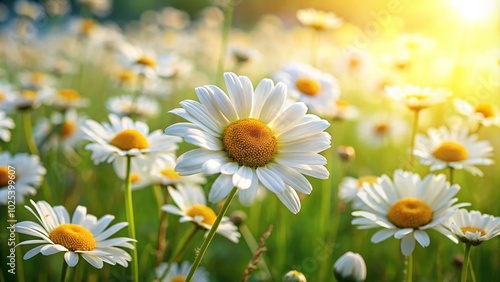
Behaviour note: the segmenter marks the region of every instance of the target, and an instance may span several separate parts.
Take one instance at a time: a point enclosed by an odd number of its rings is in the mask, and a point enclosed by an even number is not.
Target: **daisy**
[[[340,27],[343,23],[343,20],[335,15],[333,12],[329,12],[313,9],[302,9],[297,11],[296,16],[300,23],[305,26],[310,27],[318,31],[326,30]]]
[[[171,136],[164,135],[158,130],[149,133],[149,128],[147,124],[139,121],[134,121],[127,117],[120,118],[113,114],[109,114],[110,123],[106,123],[100,124],[93,120],[87,120],[82,128],[83,131],[86,135],[86,139],[92,142],[85,147],[92,152],[92,158],[96,164],[102,162],[123,161],[125,156],[139,156],[147,154],[166,152],[174,152],[177,148],[177,143],[180,142],[180,138]]]
[[[40,162],[39,156],[30,155],[23,153],[12,155],[8,152],[2,152],[0,155],[0,204],[5,204],[7,201],[7,195],[10,195],[9,190],[9,180],[14,180],[15,186],[16,204],[24,203],[24,199],[26,195],[35,195],[38,187],[40,186],[43,180],[43,176],[46,174],[46,170]]]
[[[365,183],[372,185],[378,183],[378,177],[371,175],[368,175],[357,178],[347,176],[343,178],[339,185],[339,199],[346,203],[352,202],[352,206],[355,210],[360,208],[365,204],[358,197],[358,192],[362,190]]]
[[[167,154],[163,154],[154,159],[150,169],[151,176],[153,183],[157,183],[166,186],[170,185],[181,188],[185,185],[200,185],[205,183],[206,179],[204,175],[200,173],[189,175],[181,175],[174,169],[177,163],[174,157]]]
[[[89,105],[89,100],[80,96],[80,95],[76,90],[72,89],[60,89],[55,91],[47,99],[47,104],[48,104],[62,111],[65,111],[70,108],[78,108],[85,107]]]
[[[482,176],[483,174],[475,165],[491,165],[495,162],[487,157],[492,156],[493,148],[488,140],[478,141],[478,136],[475,134],[469,135],[467,129],[463,128],[455,128],[449,129],[444,127],[437,128],[432,128],[428,130],[428,137],[421,134],[416,135],[416,146],[414,151],[414,155],[420,158],[422,164],[431,166],[429,170],[434,171],[446,168],[463,169],[475,175]]]
[[[10,130],[14,128],[15,127],[15,123],[14,122],[10,117],[6,116],[5,112],[1,111],[0,112],[0,139],[8,143],[11,139],[11,134]]]
[[[317,114],[322,117],[329,118],[329,119],[342,121],[343,120],[352,120],[358,117],[359,111],[357,107],[350,105],[347,101],[343,100],[336,100],[330,107],[326,107],[318,108]]]
[[[460,113],[464,115],[483,126],[487,127],[492,126],[500,127],[500,112],[496,107],[489,103],[479,103],[474,106],[471,104],[461,99],[455,99],[454,102],[455,106]]]
[[[337,82],[333,76],[323,72],[306,64],[290,63],[283,67],[283,69],[275,74],[274,79],[279,82],[283,82],[288,88],[289,94],[292,100],[305,103],[313,113],[323,113],[331,109],[331,107],[340,96],[340,91]]]
[[[191,263],[185,261],[181,264],[173,263],[170,269],[163,279],[159,280],[158,281],[158,277],[162,277],[163,273],[168,269],[168,263],[162,263],[155,269],[156,277],[154,281],[167,282],[181,282],[185,281],[191,267]],[[203,267],[199,267],[194,274],[192,278],[192,282],[208,282],[209,280],[208,275]]]
[[[478,211],[468,211],[464,209],[459,209],[449,220],[448,227],[455,236],[462,242],[476,246],[485,241],[492,239],[492,238],[500,235],[500,218],[486,214],[482,214]]]
[[[19,82],[20,84],[22,89],[26,89],[35,91],[48,87],[53,86],[55,83],[55,79],[51,76],[44,72],[35,71],[31,72],[21,72],[19,76]]]
[[[201,103],[187,99],[181,102],[182,107],[170,111],[190,121],[171,125],[165,130],[166,134],[182,136],[186,142],[196,145],[200,148],[189,151],[180,156],[175,169],[183,176],[202,172],[208,175],[220,173],[211,188],[208,199],[212,202],[218,202],[228,195],[233,187],[238,187],[240,202],[245,205],[252,204],[260,184],[275,193],[290,211],[297,213],[300,209],[300,201],[296,190],[307,195],[312,191],[312,186],[303,174],[323,179],[328,178],[329,174],[325,167],[326,159],[318,153],[330,147],[330,135],[323,131],[329,126],[328,122],[314,115],[306,114],[307,108],[303,103],[295,103],[284,107],[286,96],[286,86],[280,82],[276,85],[269,79],[262,80],[254,91],[252,84],[248,77],[237,76],[233,73],[226,73],[224,77],[229,94],[229,98],[220,88],[211,85],[197,88],[196,91]]]
[[[176,69],[173,67],[178,59],[175,55],[167,54],[159,56],[152,49],[144,49],[128,44],[122,44],[119,56],[120,61],[126,69],[130,70],[139,75],[154,79],[158,77],[171,77],[176,73]]]
[[[408,256],[412,254],[416,240],[422,247],[426,247],[431,243],[426,230],[433,229],[441,233],[453,241],[458,242],[451,232],[444,227],[444,222],[453,215],[458,208],[469,205],[468,203],[454,204],[459,200],[455,196],[461,188],[457,184],[450,186],[444,174],[436,175],[429,174],[422,180],[418,174],[398,170],[394,171],[394,181],[385,175],[381,176],[376,184],[364,185],[364,190],[357,195],[366,204],[358,211],[354,211],[352,215],[358,217],[352,220],[352,225],[359,225],[357,229],[384,228],[372,236],[371,241],[376,244],[392,236],[401,240],[401,250],[403,255]]]
[[[51,94],[51,90],[48,88],[44,88],[37,90],[23,89],[17,92],[13,95],[7,96],[2,102],[0,108],[6,112],[9,113],[17,111],[23,111],[35,109],[39,107],[43,103],[44,103]]]
[[[64,258],[69,267],[73,267],[78,263],[80,256],[93,266],[98,269],[102,268],[104,262],[112,265],[119,264],[126,267],[131,259],[130,255],[125,251],[117,247],[133,248],[132,239],[124,237],[119,237],[110,239],[108,238],[129,224],[125,222],[118,223],[108,228],[109,225],[114,218],[112,215],[106,215],[99,219],[92,215],[88,214],[86,207],[80,206],[77,207],[71,219],[65,207],[61,206],[51,207],[47,202],[43,201],[35,202],[30,200],[35,210],[28,206],[24,206],[38,219],[39,223],[28,221],[20,222],[16,224],[16,232],[37,237],[40,239],[20,242],[18,245],[36,244],[41,244],[27,252],[22,259],[26,260],[40,253],[46,256],[60,252],[64,252]]]
[[[34,134],[35,138],[39,143],[43,150],[49,150],[52,148],[60,148],[65,151],[73,151],[79,143],[83,140],[84,136],[82,129],[81,129],[86,119],[85,117],[78,116],[77,112],[73,110],[70,110],[63,114],[56,112],[53,113],[50,120],[41,118],[35,128]]]
[[[122,95],[124,96],[113,97],[108,100],[106,104],[106,108],[112,113],[122,117],[124,116],[128,116],[140,118],[151,118],[157,116],[159,112],[159,106],[157,101],[151,98],[143,96],[135,97],[131,95]]]
[[[193,222],[202,228],[206,229],[208,233],[215,221],[217,216],[215,212],[211,208],[206,205],[205,195],[203,189],[199,186],[187,185],[179,189],[174,189],[171,187],[167,187],[170,195],[178,207],[168,204],[161,207],[163,211],[181,216],[180,222]],[[223,217],[221,222],[216,232],[222,235],[236,244],[239,240],[240,234],[237,230],[237,227],[231,222],[229,217]]]
[[[363,258],[360,254],[348,251],[348,252],[342,255],[335,263],[333,267],[334,269],[334,275],[338,281],[353,281],[360,282],[366,280],[366,264]]]
[[[147,187],[152,184],[151,169],[150,162],[155,159],[148,158],[139,162],[135,161],[135,157],[131,162],[130,174],[131,188],[132,190],[136,190]],[[113,167],[116,174],[120,179],[125,180],[126,176],[126,162],[114,162]]]
[[[391,118],[387,115],[382,113],[376,113],[364,119],[357,125],[357,129],[358,135],[363,143],[371,147],[379,147],[385,144],[383,142],[393,142],[397,143],[401,142],[407,133],[408,126],[406,122],[399,119]]]
[[[433,89],[428,87],[424,88],[417,86],[410,85],[406,85],[402,87],[396,86],[386,86],[386,95],[391,98],[407,106],[410,110],[417,111],[424,109],[436,104],[444,102],[452,93],[444,89]]]

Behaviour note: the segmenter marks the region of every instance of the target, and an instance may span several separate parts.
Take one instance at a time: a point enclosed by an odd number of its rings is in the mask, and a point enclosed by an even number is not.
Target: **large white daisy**
[[[166,134],[182,136],[186,142],[196,145],[200,148],[189,151],[179,157],[176,169],[182,176],[202,172],[208,175],[220,173],[211,188],[208,199],[212,202],[218,202],[228,195],[233,187],[238,187],[240,202],[245,205],[251,204],[256,196],[259,184],[274,192],[290,211],[297,213],[300,209],[300,201],[296,190],[308,195],[312,190],[312,186],[303,174],[323,179],[328,178],[329,174],[325,167],[326,159],[318,153],[330,147],[330,135],[323,131],[329,126],[328,122],[314,115],[306,114],[307,108],[303,103],[295,103],[285,107],[287,87],[280,82],[276,85],[269,79],[262,80],[254,91],[252,84],[248,77],[237,76],[233,73],[226,73],[224,77],[228,89],[229,97],[219,88],[211,85],[197,88],[196,92],[201,103],[187,99],[181,102],[182,107],[170,111],[190,121],[171,125],[165,130]]]
[[[24,206],[38,219],[39,223],[28,221],[20,222],[16,224],[16,231],[25,234],[40,238],[21,242],[17,245],[40,244],[26,253],[23,258],[26,260],[40,253],[47,256],[64,251],[64,258],[69,267],[74,267],[78,262],[80,256],[93,266],[97,268],[102,268],[104,262],[113,265],[118,264],[127,267],[131,257],[127,252],[117,247],[134,248],[130,242],[136,241],[130,238],[120,237],[110,239],[108,238],[129,224],[125,222],[118,223],[108,228],[109,225],[114,218],[112,215],[106,215],[99,219],[94,216],[87,213],[87,209],[81,205],[77,207],[72,217],[70,217],[65,207],[61,206],[51,207],[47,202],[43,201],[35,202],[30,200],[35,210],[28,206]]]
[[[162,280],[158,280],[158,278],[162,277],[164,273],[168,268],[168,263],[162,263],[155,269],[156,277],[154,281],[167,282],[182,282],[186,281],[186,277],[187,277],[191,268],[191,263],[185,261],[181,264],[179,264],[174,262],[168,272]],[[203,267],[199,267],[195,272],[192,278],[192,282],[209,282],[208,274]]]
[[[214,210],[207,206],[203,189],[199,186],[195,185],[185,185],[184,187],[177,189],[170,187],[168,189],[170,195],[178,207],[168,204],[161,207],[163,211],[181,216],[180,222],[194,222],[199,226],[207,230],[207,232],[212,228],[217,216]],[[237,230],[237,227],[231,222],[229,217],[223,217],[219,226],[216,232],[224,236],[230,240],[236,243],[239,241],[240,234]]]
[[[459,209],[449,220],[448,227],[455,236],[457,236],[460,241],[476,246],[487,240],[500,235],[500,218],[485,214],[481,214],[481,212],[473,210],[471,212],[464,209]]]
[[[475,175],[483,176],[483,172],[474,165],[490,165],[494,164],[494,160],[487,158],[492,156],[493,148],[487,140],[478,141],[478,136],[474,134],[469,135],[467,128],[455,128],[449,129],[445,127],[433,128],[428,130],[428,137],[419,133],[416,137],[416,142],[414,155],[420,158],[423,165],[430,165],[430,170],[433,171],[443,169],[448,167],[456,169],[463,169]]]
[[[39,186],[40,186],[43,180],[43,176],[46,174],[46,170],[41,163],[39,157],[34,155],[30,155],[23,153],[12,155],[8,152],[2,152],[0,155],[0,204],[4,204],[7,203],[7,196],[13,194],[8,192],[10,191],[9,186],[15,187],[15,196],[16,204],[24,203],[25,196],[30,195],[35,195]]]
[[[358,196],[366,205],[351,214],[359,218],[352,219],[352,225],[359,225],[357,229],[384,228],[372,236],[371,241],[376,244],[392,236],[401,240],[401,250],[403,255],[408,256],[413,252],[416,240],[421,246],[426,247],[431,243],[426,230],[433,229],[441,233],[453,241],[458,242],[448,229],[444,227],[444,222],[453,215],[458,208],[468,205],[468,203],[454,204],[459,200],[455,196],[461,188],[457,184],[450,186],[444,174],[436,175],[429,174],[422,180],[418,174],[398,170],[394,171],[394,181],[385,175],[381,176],[376,184],[365,184],[363,191],[359,192]]]

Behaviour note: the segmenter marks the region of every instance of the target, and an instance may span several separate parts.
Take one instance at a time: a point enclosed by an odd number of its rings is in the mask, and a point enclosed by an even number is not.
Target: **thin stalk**
[[[135,227],[133,207],[132,194],[130,173],[131,169],[131,156],[127,156],[126,164],[125,191],[125,197],[126,215],[128,223],[128,229],[130,238],[136,240]],[[132,243],[134,247],[132,250],[132,273],[133,281],[137,282],[139,281],[138,276],[139,272],[138,271],[138,267],[137,244],[135,240]]]
[[[251,252],[254,253],[259,248],[258,244],[250,230],[246,224],[242,224],[239,226],[239,230],[248,246]],[[263,256],[258,262],[258,267],[262,270],[261,275],[262,282],[263,281],[267,281],[271,279],[272,281],[272,275],[268,266]]]
[[[419,110],[415,110],[413,125],[411,140],[410,151],[410,164],[413,168],[414,154],[414,150],[415,140],[418,128],[419,112],[420,112]]]
[[[437,249],[436,268],[436,272],[437,281],[443,281],[442,268],[442,252],[443,247],[442,238],[440,237],[438,238],[437,239]],[[451,185],[451,182],[450,183]]]
[[[219,85],[221,81],[220,81],[223,76],[225,61],[230,30],[232,22],[233,10],[234,9],[232,0],[230,0],[228,4],[224,8],[224,21],[222,29],[222,39],[221,46],[218,63],[216,75],[216,85]]]
[[[454,177],[454,169],[453,167],[449,167],[449,179],[450,185],[453,185]]]
[[[466,243],[465,250],[464,258],[464,262],[462,266],[461,282],[466,282],[467,280],[467,276],[468,266],[470,262],[470,253],[472,245],[473,244]]]
[[[166,269],[163,273],[159,281],[163,281],[170,270],[174,261],[177,261],[187,247],[189,243],[200,228],[195,222],[195,228],[182,240],[180,241],[183,242],[180,247],[173,255],[168,262],[167,268]]]
[[[68,265],[64,259],[63,258],[63,262],[62,267],[60,280],[61,282],[65,282],[66,281],[66,277],[68,268]]]
[[[287,219],[287,215],[284,210],[282,204],[281,206],[278,198],[276,198],[277,203],[275,207],[277,210],[277,216],[279,223],[277,227],[277,257],[275,265],[278,270],[284,269],[286,264],[286,260],[288,256],[287,251],[287,226],[288,228]]]
[[[222,219],[226,213],[228,209],[230,204],[237,192],[237,188],[235,186],[229,194],[224,204],[213,225],[204,241],[194,262],[186,279],[186,282],[190,282],[196,270],[199,266],[203,257],[209,246],[220,224]]]
[[[410,256],[405,256],[405,277],[404,281],[407,282],[412,282],[413,265],[413,261],[412,254],[408,255]]]
[[[26,140],[31,154],[35,155],[39,155],[39,152],[35,141],[33,135],[32,124],[31,119],[31,115],[29,111],[26,110],[22,112],[23,119],[23,123],[24,127]]]
[[[474,272],[472,263],[471,262],[469,258],[469,269],[472,282],[476,282],[475,272]]]

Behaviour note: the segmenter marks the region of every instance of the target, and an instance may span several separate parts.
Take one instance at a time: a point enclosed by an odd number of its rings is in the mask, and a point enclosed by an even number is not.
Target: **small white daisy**
[[[455,99],[454,102],[455,106],[460,113],[464,115],[483,126],[487,127],[492,126],[500,127],[500,112],[497,107],[489,103],[479,103],[474,106],[471,104],[461,99]]]
[[[15,127],[15,123],[14,122],[10,117],[6,116],[5,112],[1,111],[0,112],[0,139],[8,143],[11,139],[11,131],[9,131]]]
[[[436,104],[444,102],[451,94],[448,90],[442,89],[434,89],[427,87],[422,87],[411,85],[404,85],[403,87],[395,86],[386,86],[385,90],[387,96],[407,106],[410,110],[417,111],[424,109]]]
[[[343,23],[343,20],[335,15],[333,12],[329,12],[313,9],[303,9],[297,11],[296,16],[300,23],[301,23],[305,26],[310,27],[314,29],[319,31],[336,28],[340,27]]]
[[[357,197],[358,193],[362,190],[365,183],[370,184],[374,184],[378,182],[378,177],[371,175],[366,175],[355,179],[357,178],[346,176],[348,177],[344,177],[339,185],[339,199],[346,203],[352,202],[352,206],[355,210],[361,208],[364,204],[362,200]]]
[[[49,88],[43,88],[39,90],[34,90],[24,89],[16,92],[15,95],[10,95],[5,98],[0,105],[0,109],[4,110],[5,112],[9,113],[17,111],[22,111],[36,109],[50,97],[52,90]]]
[[[135,97],[131,95],[122,95],[124,96],[112,97],[107,101],[106,106],[109,112],[117,115],[121,117],[126,116],[141,118],[152,118],[158,115],[159,111],[159,104],[155,99],[143,96]]]
[[[162,263],[155,269],[156,277],[154,281],[165,282],[182,282],[186,281],[186,277],[187,277],[191,268],[191,263],[185,261],[181,264],[179,264],[174,262],[171,267],[169,271],[161,281],[157,279],[162,276],[168,267],[168,263]],[[209,280],[208,274],[203,267],[198,267],[193,276],[192,279],[193,282],[208,282]]]
[[[296,213],[300,210],[300,201],[296,191],[309,195],[313,188],[303,174],[319,178],[328,178],[329,173],[324,166],[326,159],[318,153],[330,147],[330,135],[323,131],[329,126],[328,122],[314,115],[306,114],[308,108],[302,103],[294,103],[287,106],[285,102],[287,89],[281,82],[276,85],[269,79],[262,80],[254,91],[250,78],[243,76],[237,76],[233,73],[225,73],[224,78],[228,89],[229,97],[219,88],[211,85],[195,88],[201,103],[190,100],[181,101],[182,108],[170,111],[190,121],[171,125],[165,130],[166,134],[181,136],[188,142],[200,148],[189,151],[180,156],[175,169],[183,176],[202,172],[208,175],[220,173],[210,189],[209,198],[211,202],[218,202],[228,195],[233,187],[238,187],[240,203],[247,205],[252,203],[260,185],[275,193],[291,212]]]
[[[329,107],[325,106],[320,108],[315,108],[317,109],[316,114],[322,117],[340,121],[345,120],[352,120],[358,117],[359,111],[357,107],[350,105],[347,101],[343,100],[337,100]]]
[[[56,112],[53,113],[50,120],[44,118],[40,119],[34,130],[35,139],[38,143],[38,146],[42,146],[41,148],[46,151],[52,148],[60,148],[65,151],[73,151],[76,147],[83,139],[84,135],[81,129],[86,119],[85,117],[78,116],[77,112],[73,110],[70,110],[63,114]]]
[[[2,152],[0,155],[0,204],[7,204],[7,196],[10,195],[9,180],[13,180],[15,188],[16,204],[24,203],[25,196],[30,195],[35,195],[37,191],[36,189],[40,186],[43,180],[43,176],[46,174],[46,170],[40,162],[39,156],[30,155],[23,153],[12,155],[8,152]]]
[[[464,209],[459,209],[449,220],[448,227],[458,239],[462,242],[476,246],[485,241],[492,239],[492,238],[500,235],[500,218],[485,214],[481,214],[481,212],[473,210],[471,212]]]
[[[455,128],[449,129],[445,127],[433,128],[428,130],[428,137],[419,133],[416,137],[416,142],[414,155],[420,158],[422,164],[431,166],[429,170],[434,171],[446,168],[463,169],[475,175],[482,176],[482,171],[477,168],[476,165],[491,165],[495,162],[488,157],[492,156],[493,148],[488,140],[477,141],[478,137],[476,134],[469,135],[468,130],[464,128]]]
[[[305,64],[295,63],[289,63],[273,76],[275,81],[282,82],[287,86],[290,97],[293,101],[297,101],[305,103],[310,109],[313,112],[317,114],[326,112],[339,99],[340,91],[337,81],[333,76],[320,70]]]
[[[167,54],[158,56],[157,53],[150,49],[142,49],[137,46],[135,46],[128,44],[122,44],[120,47],[119,59],[125,68],[139,75],[152,79],[159,77],[172,77],[177,71],[175,62],[178,62],[178,56],[171,54]]]
[[[211,229],[216,219],[217,215],[214,210],[207,206],[203,189],[199,186],[191,185],[185,185],[184,187],[177,189],[170,187],[168,189],[170,195],[178,207],[168,204],[161,207],[163,211],[181,216],[180,222],[193,222],[203,228],[209,230]],[[222,235],[236,244],[239,240],[240,234],[237,230],[237,227],[230,221],[229,217],[223,217],[221,222],[216,232]]]
[[[71,108],[76,108],[87,107],[89,104],[89,100],[80,96],[80,95],[76,90],[67,88],[69,89],[59,89],[55,91],[49,96],[47,98],[47,104],[52,106],[60,110],[64,111]]]
[[[37,237],[41,239],[20,242],[17,246],[31,244],[41,244],[26,253],[23,258],[26,260],[40,253],[46,256],[61,252],[64,252],[64,258],[69,267],[74,267],[78,262],[81,255],[87,262],[96,268],[102,268],[104,262],[113,265],[118,264],[127,267],[131,257],[127,252],[117,247],[122,247],[133,249],[131,242],[136,240],[124,237],[119,237],[110,239],[108,238],[129,224],[125,222],[118,223],[108,228],[109,225],[114,218],[112,215],[106,215],[99,219],[92,215],[88,214],[86,207],[78,206],[73,214],[71,219],[65,207],[61,206],[51,207],[47,202],[43,201],[35,202],[30,200],[35,210],[28,206],[24,206],[38,219],[39,223],[28,221],[20,222],[16,224],[16,232]]]
[[[371,242],[376,243],[383,241],[392,236],[401,240],[401,250],[403,255],[408,256],[412,254],[416,240],[422,247],[426,247],[431,243],[427,230],[433,229],[441,233],[453,241],[458,242],[448,229],[444,227],[444,222],[452,216],[458,208],[469,205],[465,203],[456,204],[458,198],[453,198],[461,188],[455,184],[451,186],[446,180],[445,175],[428,175],[423,179],[417,174],[396,169],[393,181],[386,175],[381,176],[376,184],[365,184],[363,191],[359,192],[358,197],[366,204],[358,211],[354,211],[352,215],[358,217],[352,220],[352,225],[359,225],[357,229],[384,228],[372,235]]]
[[[377,113],[369,116],[361,121],[357,126],[358,135],[363,143],[371,147],[378,147],[383,146],[385,142],[389,142],[400,143],[404,138],[408,131],[408,124],[404,121],[397,118],[390,118],[386,113]]]
[[[36,91],[40,90],[45,88],[54,86],[55,82],[55,79],[47,73],[38,71],[28,72],[26,71],[19,74],[19,82],[22,89],[26,89]]]

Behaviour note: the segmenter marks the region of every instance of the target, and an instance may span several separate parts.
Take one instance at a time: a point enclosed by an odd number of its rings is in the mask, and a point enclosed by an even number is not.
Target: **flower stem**
[[[414,116],[413,126],[411,139],[410,152],[410,166],[413,166],[414,156],[414,152],[415,140],[418,128],[419,114],[420,110],[416,110]]]
[[[168,261],[168,264],[166,269],[159,280],[159,281],[163,281],[170,270],[174,261],[178,260],[181,255],[184,251],[188,245],[189,243],[200,228],[197,224],[195,224],[195,228],[184,238],[180,241],[183,242],[181,246]]]
[[[31,115],[29,111],[23,111],[22,114],[23,118],[23,122],[25,133],[26,140],[31,154],[35,155],[39,155],[39,152],[35,141],[33,137],[32,125],[31,120]]]
[[[453,167],[449,167],[449,181],[450,185],[453,185],[454,177],[454,169]]]
[[[229,33],[231,28],[234,4],[232,0],[230,0],[224,8],[224,21],[222,29],[222,39],[221,46],[218,63],[216,75],[216,85],[220,85],[220,80],[223,76],[225,61],[226,53],[228,42]]]
[[[127,155],[126,160],[126,166],[125,189],[125,197],[126,215],[128,223],[129,223],[128,228],[130,238],[134,240],[132,243],[134,247],[132,250],[132,273],[133,281],[137,282],[139,281],[138,276],[138,270],[137,247],[135,230],[135,226],[133,208],[130,173],[131,169],[131,157]]]
[[[405,277],[404,281],[407,282],[412,282],[413,262],[412,254],[409,254],[411,255],[405,257],[405,268],[406,266],[405,273]]]
[[[464,258],[464,262],[462,266],[461,282],[466,282],[467,280],[467,275],[468,265],[470,262],[470,253],[472,244],[466,243],[465,250]]]
[[[60,280],[61,282],[65,282],[66,281],[66,277],[68,268],[68,265],[64,259],[63,260],[62,268],[61,272],[61,276]]]
[[[186,282],[190,282],[196,270],[199,266],[203,257],[215,234],[220,224],[222,219],[226,213],[228,209],[230,204],[234,197],[237,191],[237,187],[234,187],[229,194],[224,204],[213,225],[204,241],[194,262],[186,279]]]

